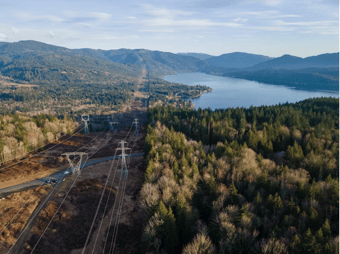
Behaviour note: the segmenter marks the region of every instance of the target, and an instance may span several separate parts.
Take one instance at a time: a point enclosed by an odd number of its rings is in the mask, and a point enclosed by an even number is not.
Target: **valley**
[[[295,89],[335,91],[338,87],[338,53],[301,58],[286,55],[276,58],[252,54],[235,52],[217,57],[196,53],[180,54],[142,49],[95,50],[91,49],[70,49],[33,41],[22,41],[15,43],[0,43],[0,253],[68,253],[72,254],[103,253],[174,253],[193,254],[203,250],[207,253],[302,253],[304,249],[311,253],[338,253],[339,218],[339,99],[334,97],[310,98],[312,94],[298,98],[299,92],[286,87],[294,85]],[[173,82],[164,75],[179,73],[185,75],[199,75],[199,81]],[[192,103],[215,93],[221,97],[214,97],[206,106],[198,107]],[[275,96],[274,89],[249,80],[253,80],[277,85],[278,102],[266,100]],[[88,134],[82,119],[83,115],[89,116]],[[280,101],[284,98],[283,87],[292,101]]]

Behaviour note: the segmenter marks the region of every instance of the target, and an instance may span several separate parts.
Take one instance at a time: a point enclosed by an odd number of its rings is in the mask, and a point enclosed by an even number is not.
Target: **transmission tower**
[[[84,123],[84,133],[87,134],[89,133],[88,122],[90,121],[89,116],[90,115],[81,115],[81,118]]]
[[[128,171],[126,163],[126,159],[127,153],[126,155],[126,150],[131,149],[126,147],[125,148],[125,144],[127,144],[127,142],[123,140],[119,142],[121,145],[121,147],[116,149],[116,150],[120,150],[122,151],[121,158],[122,156],[121,169],[121,176],[125,176],[127,179],[128,175]]]
[[[110,130],[114,132],[114,134],[116,134],[118,130],[119,122],[109,122],[110,126]]]
[[[87,153],[81,152],[69,152],[67,153],[63,153],[62,156],[66,157],[70,165],[71,171],[72,174],[76,172],[78,172],[78,174],[80,174],[80,170],[84,165],[87,159],[88,155]],[[75,162],[76,156],[79,156],[79,161],[77,162]],[[72,156],[74,157],[73,160],[69,158]],[[83,158],[86,157],[85,159]]]
[[[137,118],[135,118],[133,124],[135,127],[135,136],[138,136],[139,134],[139,130],[138,125],[139,123]]]

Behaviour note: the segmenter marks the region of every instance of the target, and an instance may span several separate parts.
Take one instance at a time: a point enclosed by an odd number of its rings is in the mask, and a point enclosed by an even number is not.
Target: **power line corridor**
[[[107,178],[103,186],[103,190],[97,207],[97,211],[93,219],[89,232],[82,232],[88,236],[80,253],[114,253],[119,226],[120,218],[124,203],[124,198],[126,187],[128,183],[129,167],[131,158],[127,158],[132,152],[136,144],[137,139],[139,139],[136,133],[138,121],[135,119],[126,135],[120,141],[113,158],[117,155],[121,157],[117,160],[112,160],[109,172],[107,174]],[[43,238],[46,242],[46,237],[44,238],[44,234],[50,231],[49,228],[52,224],[53,220],[59,212],[71,191],[82,178],[82,167],[74,173],[76,176],[69,188],[63,191],[64,194],[58,194],[64,197],[63,198],[58,208],[45,227],[34,245],[31,246],[31,251],[27,253],[40,253],[39,248],[40,242]],[[102,134],[102,141],[99,143],[107,144],[109,139],[116,134],[111,129],[106,135]],[[13,246],[7,253],[18,253],[23,243],[22,240],[19,246]],[[97,153],[104,146],[100,146],[97,151],[91,151],[89,158]],[[53,196],[55,196],[58,191],[57,189]],[[44,208],[42,206],[40,210],[41,212]],[[134,128],[136,132],[132,132]],[[107,135],[110,131],[111,135]],[[102,212],[98,213],[99,209]],[[29,244],[32,244],[31,239]],[[81,163],[83,166],[85,163]],[[79,252],[75,250],[77,254]]]

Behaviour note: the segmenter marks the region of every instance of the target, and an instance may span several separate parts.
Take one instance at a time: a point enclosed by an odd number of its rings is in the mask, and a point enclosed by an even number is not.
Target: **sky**
[[[222,1],[208,0],[128,0],[124,1],[106,0],[36,0],[32,1],[22,0],[1,0],[0,17],[0,41],[15,42],[22,40],[34,40],[69,48],[117,49],[122,48],[137,49],[142,48],[176,53],[181,52],[187,52],[206,53],[212,55],[218,55],[234,52],[244,52],[277,57],[287,54],[303,57],[339,51],[339,0],[226,0]]]

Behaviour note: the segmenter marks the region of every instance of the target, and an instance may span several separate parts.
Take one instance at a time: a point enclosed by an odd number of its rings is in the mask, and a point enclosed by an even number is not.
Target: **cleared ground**
[[[100,231],[98,230],[99,224],[103,214],[110,215],[113,209],[115,215],[117,208],[112,206],[117,194],[120,173],[118,169],[111,189],[111,181],[117,165],[115,160],[113,170],[108,176],[112,161],[109,161],[90,166],[83,170],[58,213],[33,253],[80,253],[84,244],[106,181],[109,175],[109,183],[106,189],[102,205],[89,242],[88,249],[95,247],[95,253],[103,248],[103,244],[110,226],[106,219]],[[117,147],[118,142],[124,138],[129,142],[129,147],[133,148],[132,153],[142,152],[144,143],[145,127],[141,127],[138,138],[132,139],[134,129],[127,128],[119,130],[116,135],[107,132],[93,140],[99,133],[77,134],[69,140],[47,152],[18,164],[0,172],[0,188],[6,187],[46,176],[56,171],[61,170],[67,167],[67,163],[60,160],[60,153],[71,152],[81,148],[79,151],[88,152],[92,159],[113,156]],[[34,211],[41,199],[45,197],[48,192],[53,186],[42,186],[31,198],[35,206],[32,206],[19,216],[17,221],[13,220],[11,228],[0,235],[0,253],[6,253],[18,236],[21,230],[33,212],[38,214],[37,220],[29,227],[25,238],[20,245],[15,247],[13,253],[29,253],[36,243],[39,237],[58,208],[64,196],[71,186],[76,176],[72,175],[62,182],[58,192],[52,195],[41,211]],[[142,246],[140,239],[142,226],[138,217],[138,207],[137,196],[139,192],[144,172],[143,163],[143,158],[131,158],[129,162],[129,176],[125,193],[115,253],[140,253]],[[0,231],[20,208],[23,204],[20,199],[24,200],[33,194],[35,190],[29,190],[13,194],[0,201],[0,210],[2,214],[0,218]],[[136,101],[130,111],[120,115],[121,119],[127,127],[136,116],[142,122],[146,117],[146,112],[136,108],[141,101]],[[105,214],[104,208],[109,192],[110,198]],[[97,245],[94,244],[93,235],[97,235],[99,231]],[[98,123],[104,118],[96,115]],[[46,149],[56,145],[51,143]],[[112,229],[109,233],[109,240],[112,234]],[[121,237],[125,235],[130,235],[130,237]]]

